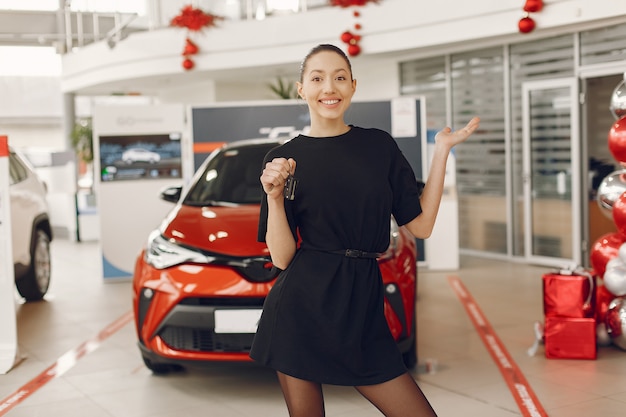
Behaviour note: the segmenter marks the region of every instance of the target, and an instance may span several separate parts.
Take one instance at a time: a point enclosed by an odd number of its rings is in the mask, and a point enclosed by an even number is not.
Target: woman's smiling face
[[[302,72],[302,80],[298,84],[298,93],[308,104],[312,119],[338,119],[343,120],[343,115],[350,105],[356,86],[356,80],[352,79],[351,69],[345,58],[335,52],[324,50],[308,57]]]

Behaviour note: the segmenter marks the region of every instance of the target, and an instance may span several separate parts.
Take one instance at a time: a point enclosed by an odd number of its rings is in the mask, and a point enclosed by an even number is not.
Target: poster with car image
[[[100,171],[101,181],[137,180],[142,179],[177,178],[181,178],[182,163],[181,156],[181,132],[176,132],[164,134],[120,135],[103,135],[99,136]]]
[[[154,105],[126,105],[122,106],[106,105],[95,106],[93,118],[94,132],[94,172],[99,173],[95,178],[94,185],[100,228],[100,241],[102,248],[102,271],[104,280],[129,279],[132,275],[136,254],[143,246],[149,233],[160,224],[163,218],[171,209],[173,205],[162,200],[160,196],[161,189],[182,184],[191,174],[184,161],[191,158],[185,117],[187,108],[180,104],[169,103]]]

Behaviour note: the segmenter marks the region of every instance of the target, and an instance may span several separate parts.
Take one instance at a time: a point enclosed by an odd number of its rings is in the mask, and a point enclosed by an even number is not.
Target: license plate
[[[215,333],[256,333],[258,322],[261,315],[262,309],[247,309],[243,310],[231,309],[214,310],[215,320]]]

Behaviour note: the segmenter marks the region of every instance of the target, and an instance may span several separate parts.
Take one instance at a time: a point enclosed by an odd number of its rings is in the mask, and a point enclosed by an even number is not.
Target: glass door
[[[531,262],[560,267],[581,264],[581,174],[579,128],[578,84],[576,78],[562,79],[523,83],[523,149],[524,195],[522,206],[524,228],[525,258]]]

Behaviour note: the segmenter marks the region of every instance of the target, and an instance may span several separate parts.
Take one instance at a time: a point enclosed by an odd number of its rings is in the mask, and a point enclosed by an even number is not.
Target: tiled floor
[[[548,269],[520,264],[463,257],[460,271],[434,272],[420,269],[418,291],[418,353],[420,364],[414,376],[440,416],[499,417],[522,415],[500,372],[447,280],[450,275],[458,276],[481,308],[485,316],[528,381],[543,407],[551,417],[623,417],[626,413],[626,352],[613,346],[599,348],[598,360],[547,360],[540,345],[537,355],[529,357],[527,351],[534,341],[533,323],[543,320],[541,276]],[[129,323],[101,342],[97,349],[81,358],[64,374],[51,380],[6,414],[11,417],[183,417],[287,416],[285,406],[273,372],[251,364],[216,363],[204,370],[194,369],[164,377],[153,376],[144,366],[136,346],[133,326]],[[57,239],[53,244],[53,285],[45,302],[17,305],[19,347],[23,361],[7,374],[0,376],[0,401],[13,394],[65,354],[96,335],[109,324],[130,310],[130,282],[103,283],[100,277],[100,252],[97,242],[78,243]],[[381,415],[352,388],[326,386],[327,416],[362,417]],[[425,373],[425,362],[437,365]]]

